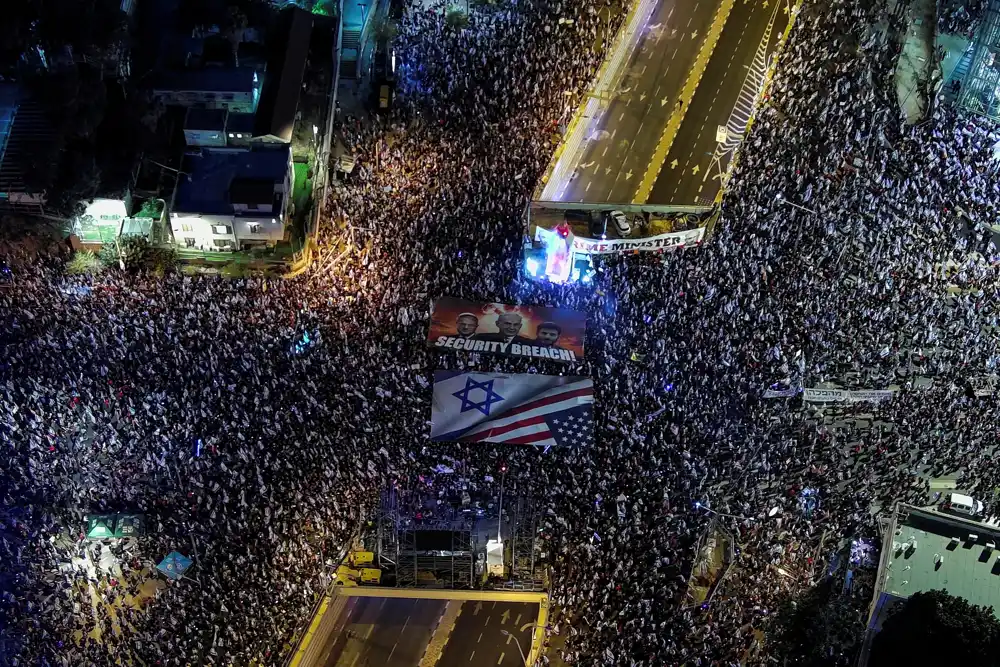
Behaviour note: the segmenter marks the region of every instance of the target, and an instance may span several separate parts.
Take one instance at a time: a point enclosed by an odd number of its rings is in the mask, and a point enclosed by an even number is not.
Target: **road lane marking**
[[[496,664],[498,665],[501,664],[505,656],[505,653],[502,652],[500,655]]]
[[[450,601],[445,604],[437,623],[433,630],[419,662],[416,667],[435,667],[439,661],[463,610],[464,603],[460,601]]]
[[[481,632],[477,640],[477,643],[480,643],[483,635]]]
[[[645,204],[651,195],[653,187],[673,144],[691,102],[716,46],[735,3],[735,0],[723,0],[716,12],[711,26],[703,41],[696,60],[689,73],[678,99],[683,103],[673,110],[664,128],[653,155],[633,199],[633,204]]]
[[[473,650],[470,656],[469,661],[472,662],[474,658],[475,654],[475,650],[474,652]]]
[[[509,645],[515,635],[508,633],[507,638],[506,644]]]
[[[642,30],[652,12],[658,4],[658,0],[637,0],[632,3],[604,58],[588,89],[589,93],[614,89],[631,66],[632,57],[642,40]],[[569,184],[564,177],[572,172],[578,159],[578,151],[591,130],[593,117],[600,104],[593,96],[585,96],[584,101],[579,105],[547,167],[536,189],[539,194],[536,199],[558,199]]]
[[[515,626],[519,624],[522,617],[522,615],[520,612],[516,617],[514,622]]]

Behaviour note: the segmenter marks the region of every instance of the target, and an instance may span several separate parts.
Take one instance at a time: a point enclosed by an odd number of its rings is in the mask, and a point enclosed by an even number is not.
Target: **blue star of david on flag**
[[[470,410],[477,410],[489,417],[491,405],[500,402],[505,399],[495,392],[493,388],[495,379],[491,379],[483,382],[478,382],[471,376],[466,379],[466,384],[464,389],[451,394],[462,401],[460,413],[464,413]],[[482,401],[477,401],[470,399],[470,393],[476,390],[481,390],[485,393],[485,397]]]

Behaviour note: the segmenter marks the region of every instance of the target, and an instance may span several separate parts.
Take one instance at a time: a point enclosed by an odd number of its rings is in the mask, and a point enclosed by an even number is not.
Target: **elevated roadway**
[[[358,587],[344,588],[338,587],[324,601],[290,663],[291,667],[465,667],[471,665],[495,665],[517,667],[539,656],[548,612],[547,596],[543,593],[500,591],[470,591]]]
[[[796,13],[796,0],[637,0],[587,98],[575,117],[535,199],[563,203],[674,206],[711,206],[742,140],[784,38]]]
[[[637,32],[629,63],[612,89],[589,94],[598,99],[597,112],[584,120],[588,123],[583,143],[568,172],[569,176],[553,193],[557,200],[601,203],[630,201],[656,147],[657,142],[671,113],[677,109],[681,91],[708,32],[721,0],[660,0]]]
[[[708,205],[713,201],[721,186],[721,175],[726,171],[747,127],[755,103],[793,11],[793,6],[784,0],[736,0],[735,4],[699,86],[690,102],[685,118],[652,186],[647,202],[659,204],[676,203]]]

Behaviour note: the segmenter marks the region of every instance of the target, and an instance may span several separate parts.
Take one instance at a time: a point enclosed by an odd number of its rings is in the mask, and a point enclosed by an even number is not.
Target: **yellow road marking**
[[[540,604],[548,598],[547,594],[538,592],[503,591],[450,590],[434,589],[403,589],[383,587],[346,587],[342,586],[335,589],[338,596],[355,597],[401,598],[412,599],[463,600],[476,600],[498,602],[516,602]]]
[[[588,120],[588,108],[601,90],[612,91],[617,83],[611,79],[621,78],[622,73],[617,71],[627,66],[624,54],[636,45],[629,45],[628,40],[638,35],[639,29],[652,10],[655,0],[635,0],[630,6],[610,46],[605,53],[598,71],[580,102],[565,132],[536,188],[533,199],[538,200],[543,198],[547,186],[563,157],[568,160],[567,167],[571,166],[584,138],[582,134],[587,128],[581,126],[581,121]],[[560,180],[569,176],[568,174],[558,174]],[[596,105],[590,109],[592,113],[596,111]],[[624,46],[627,51],[620,51]]]
[[[315,616],[301,642],[297,651],[290,664],[290,667],[298,667],[302,661],[306,651],[311,643],[320,624],[328,608],[330,600],[330,596],[325,596],[316,615]]]
[[[448,601],[419,664],[419,667],[434,667],[440,659],[461,614],[462,606],[462,601]]]
[[[684,104],[679,108],[675,108],[668,120],[632,203],[637,204],[645,204],[648,200],[655,182],[660,172],[681,125],[714,50],[721,36],[722,31],[733,8],[736,0],[723,0],[714,17],[712,25],[702,45],[697,58],[689,73],[680,97]]]
[[[748,120],[743,136],[743,142],[749,137],[756,118],[756,114],[759,107],[759,101],[763,99],[768,91],[793,27],[801,9],[803,0],[797,0],[776,51],[776,55],[771,66],[768,71],[760,93],[758,104]],[[727,168],[727,175],[724,180],[724,184],[728,183],[728,175],[734,172],[741,154],[742,140]],[[721,204],[726,189],[722,186],[715,197],[715,205]]]
[[[542,653],[545,636],[545,631],[548,615],[548,600],[546,599],[539,603],[539,611],[535,626],[532,630],[532,640],[526,663],[528,665],[534,665]]]

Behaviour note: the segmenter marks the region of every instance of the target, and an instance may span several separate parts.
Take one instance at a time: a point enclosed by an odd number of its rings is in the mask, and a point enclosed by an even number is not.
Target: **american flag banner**
[[[477,441],[544,446],[581,446],[592,443],[594,391],[592,379],[576,376],[554,376],[534,374],[507,374],[451,371],[436,371],[434,377],[431,435],[432,441]]]

